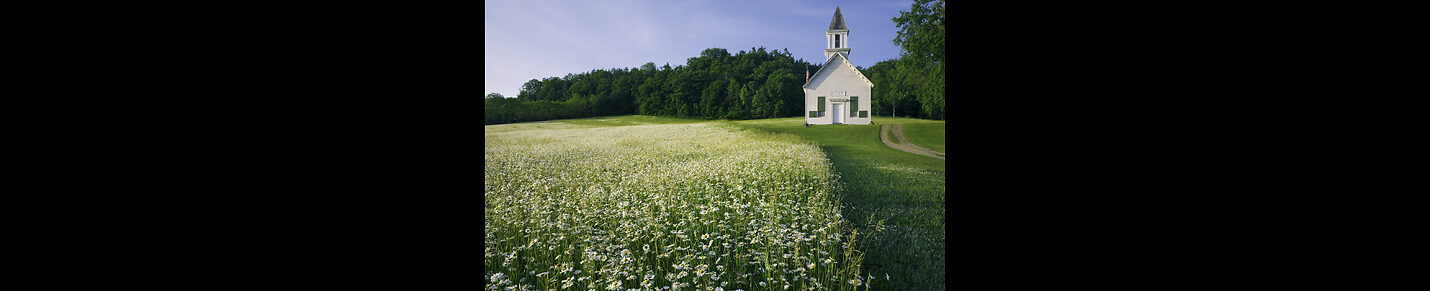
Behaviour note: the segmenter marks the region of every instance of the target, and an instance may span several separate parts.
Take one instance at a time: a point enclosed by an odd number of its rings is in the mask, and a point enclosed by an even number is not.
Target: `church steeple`
[[[836,10],[830,25],[828,29],[831,30],[848,30],[845,26],[844,21],[838,6],[836,6]]]
[[[843,54],[846,58],[850,52],[848,45],[848,35],[849,31],[845,24],[843,17],[838,6],[836,6],[836,10],[830,24],[829,28],[826,32],[827,42],[827,47],[824,54],[827,59],[836,53]]]

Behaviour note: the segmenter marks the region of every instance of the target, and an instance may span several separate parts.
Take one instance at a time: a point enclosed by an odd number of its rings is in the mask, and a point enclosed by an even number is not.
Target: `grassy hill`
[[[946,154],[945,147],[945,125],[942,121],[935,123],[923,123],[905,124],[902,126],[906,138],[912,143],[923,147],[932,150]]]

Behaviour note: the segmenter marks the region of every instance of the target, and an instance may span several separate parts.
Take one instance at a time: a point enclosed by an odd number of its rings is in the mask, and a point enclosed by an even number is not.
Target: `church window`
[[[849,113],[849,117],[855,117],[855,111],[859,108],[858,105],[858,97],[856,96],[851,96],[849,99],[851,111],[850,109]]]
[[[834,48],[840,48],[840,35],[836,34],[835,36],[834,34]]]

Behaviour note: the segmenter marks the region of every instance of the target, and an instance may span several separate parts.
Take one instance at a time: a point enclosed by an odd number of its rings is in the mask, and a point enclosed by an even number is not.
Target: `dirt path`
[[[946,160],[943,153],[936,152],[913,144],[907,141],[903,134],[901,125],[896,124],[894,125],[881,125],[880,136],[881,141],[886,145],[895,149],[920,155],[936,158],[942,160]],[[892,130],[893,136],[897,139],[897,143],[891,141],[889,137]]]

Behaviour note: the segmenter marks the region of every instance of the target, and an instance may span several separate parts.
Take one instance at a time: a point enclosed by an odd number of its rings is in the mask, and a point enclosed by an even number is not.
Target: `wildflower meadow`
[[[720,122],[684,124],[657,124],[604,127],[531,126],[518,130],[494,130],[506,125],[487,126],[485,152],[484,287],[488,290],[833,290],[868,289],[869,273],[861,269],[860,233],[841,216],[839,178],[821,148],[793,136],[753,132]]]

